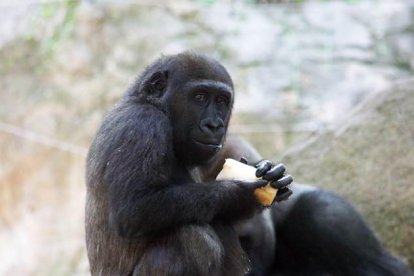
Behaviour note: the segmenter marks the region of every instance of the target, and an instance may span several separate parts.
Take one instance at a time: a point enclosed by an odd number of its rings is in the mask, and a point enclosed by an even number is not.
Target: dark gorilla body
[[[266,182],[214,181],[226,158],[240,159],[243,155],[253,164],[262,159],[249,145],[239,139],[230,137],[224,142],[233,102],[233,84],[226,70],[219,63],[204,56],[186,53],[161,58],[147,68],[114,109],[107,115],[90,148],[87,164],[86,240],[92,275],[244,275],[249,263],[244,256],[245,250],[251,260],[252,268],[251,274],[312,275],[331,273],[335,275],[403,275],[407,273],[403,265],[386,253],[371,232],[352,208],[334,195],[297,185],[292,187],[297,190],[291,200],[264,211],[252,193]],[[291,193],[287,187],[292,181],[291,177],[275,171],[276,165],[258,168],[279,190],[277,201],[285,200]],[[337,204],[345,206],[335,214],[336,222],[320,219]],[[364,245],[369,239],[370,249]],[[323,252],[313,253],[317,248]]]

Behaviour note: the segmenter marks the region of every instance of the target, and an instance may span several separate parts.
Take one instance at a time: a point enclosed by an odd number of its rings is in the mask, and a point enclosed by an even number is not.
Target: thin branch
[[[53,138],[43,135],[37,133],[20,127],[5,123],[0,122],[0,132],[1,132],[16,136],[20,138],[34,142],[40,144],[53,148],[68,152],[85,157],[87,152],[87,149],[83,147]]]

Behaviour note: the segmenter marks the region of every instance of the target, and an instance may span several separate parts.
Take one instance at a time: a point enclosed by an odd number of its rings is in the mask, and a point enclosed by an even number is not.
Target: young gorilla
[[[233,228],[234,222],[251,217],[263,209],[254,195],[254,190],[265,185],[267,181],[261,180],[254,182],[230,181],[214,181],[215,177],[222,167],[225,157],[233,156],[229,146],[222,150],[233,103],[233,83],[226,70],[218,62],[206,57],[189,53],[163,57],[148,67],[113,110],[107,115],[90,148],[87,161],[86,243],[92,275],[243,275],[247,270],[247,263],[237,235]],[[291,192],[286,186],[292,182],[292,178],[284,175],[284,167],[262,162],[257,164],[257,173],[271,181],[271,185],[279,189],[276,201],[281,201],[290,196]]]

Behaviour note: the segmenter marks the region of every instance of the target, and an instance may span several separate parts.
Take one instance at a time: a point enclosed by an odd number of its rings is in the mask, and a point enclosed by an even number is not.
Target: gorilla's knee
[[[132,276],[149,275],[163,275],[174,276],[189,275],[183,262],[183,257],[175,248],[171,247],[166,248],[166,247],[159,246],[150,249],[146,251],[135,268]]]
[[[171,276],[180,275],[218,275],[221,267],[224,253],[222,245],[219,238],[214,231],[209,225],[202,226],[196,225],[186,225],[177,228],[170,233],[158,238],[156,244],[152,244],[150,248],[144,253],[134,271],[133,275],[166,275]]]

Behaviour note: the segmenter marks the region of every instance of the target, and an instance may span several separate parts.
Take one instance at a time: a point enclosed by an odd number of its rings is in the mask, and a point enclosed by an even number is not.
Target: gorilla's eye
[[[229,103],[229,98],[225,96],[219,96],[216,100],[217,103],[219,104],[223,104],[228,105]]]
[[[205,94],[196,94],[194,97],[195,101],[200,102],[204,102],[208,99],[207,98]]]
[[[165,83],[163,81],[159,80],[156,81],[152,83],[151,83],[154,89],[158,91],[160,91],[164,89],[165,87]]]

